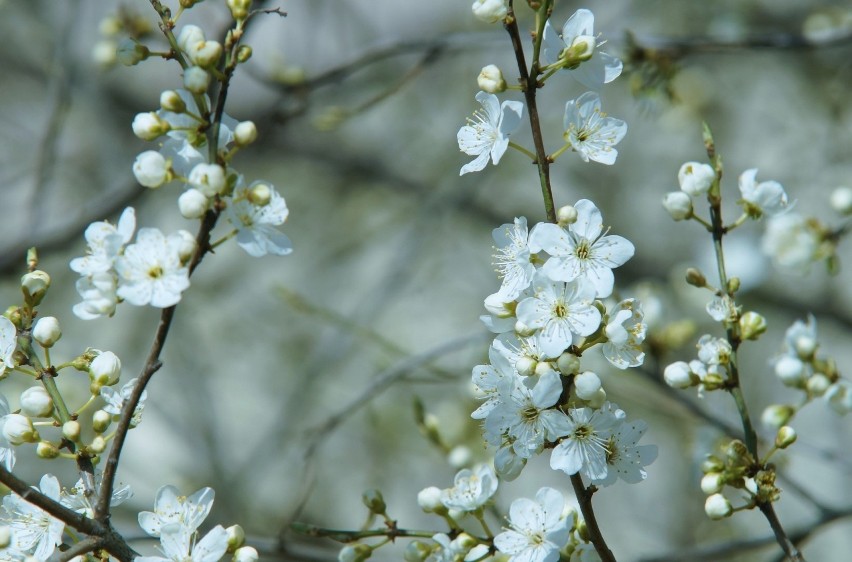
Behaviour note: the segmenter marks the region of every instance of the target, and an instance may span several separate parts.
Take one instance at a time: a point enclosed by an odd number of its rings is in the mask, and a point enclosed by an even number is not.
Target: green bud
[[[382,495],[380,491],[376,489],[371,489],[364,492],[362,496],[362,501],[367,508],[373,513],[380,515],[385,514],[387,507]]]
[[[59,449],[51,443],[46,441],[42,441],[37,444],[36,450],[37,456],[44,459],[53,459],[58,457],[60,453]]]
[[[752,311],[748,311],[741,316],[739,322],[741,337],[747,340],[755,340],[767,330],[767,324],[765,318],[761,315]]]
[[[789,426],[782,426],[777,432],[775,440],[775,446],[780,449],[784,449],[795,442],[797,438],[797,434],[793,428]]]
[[[706,278],[701,271],[695,268],[688,268],[686,272],[686,279],[687,283],[696,287],[702,288],[706,286]]]

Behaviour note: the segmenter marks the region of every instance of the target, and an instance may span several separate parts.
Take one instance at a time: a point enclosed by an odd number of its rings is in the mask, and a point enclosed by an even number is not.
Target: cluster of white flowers
[[[490,157],[493,164],[497,165],[510,144],[510,136],[519,128],[525,105],[518,101],[505,101],[501,103],[495,94],[506,90],[507,86],[500,69],[493,64],[482,69],[477,82],[483,90],[475,96],[482,107],[457,134],[460,151],[478,157],[461,168],[460,175],[484,169]],[[622,64],[620,60],[604,52],[598,51],[593,29],[594,17],[589,10],[579,10],[564,24],[561,36],[554,30],[549,20],[545,24],[543,42],[543,58],[547,64],[541,69],[549,73],[544,77],[563,71],[592,90],[598,90],[621,74]],[[627,126],[624,121],[610,117],[602,111],[600,97],[595,91],[588,91],[566,103],[563,126],[563,138],[566,144],[555,156],[570,148],[586,162],[590,160],[605,164],[614,164],[618,153],[614,147],[626,134]],[[473,12],[484,21],[495,22],[505,18],[505,1],[479,1],[473,4]]]
[[[529,232],[523,217],[494,230],[495,259],[502,282],[500,289],[486,299],[485,306],[491,314],[481,317],[486,325],[498,335],[489,351],[490,364],[474,367],[471,379],[484,401],[471,417],[483,420],[486,441],[498,448],[494,462],[498,473],[505,479],[516,478],[529,458],[552,446],[551,466],[568,474],[580,474],[588,481],[600,485],[612,484],[618,475],[627,482],[638,482],[645,477],[644,467],[655,459],[656,447],[635,445],[647,427],[643,422],[627,422],[624,412],[608,402],[597,373],[581,371],[580,353],[599,343],[605,358],[619,370],[641,365],[644,357],[641,347],[645,334],[640,304],[634,298],[611,304],[608,311],[601,300],[612,296],[614,281],[612,269],[625,263],[634,253],[633,245],[622,237],[605,233],[600,212],[590,200],[580,200],[573,208],[560,210],[560,215],[573,221],[564,225],[540,223]],[[574,407],[565,407],[568,391]]]

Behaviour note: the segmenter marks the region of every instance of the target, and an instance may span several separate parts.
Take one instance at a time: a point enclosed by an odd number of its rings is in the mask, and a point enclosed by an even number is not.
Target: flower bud
[[[178,36],[177,41],[178,45],[183,51],[188,52],[198,43],[203,42],[205,39],[204,31],[199,27],[195,25],[184,25],[182,28]]]
[[[209,68],[215,65],[221,57],[223,51],[222,46],[219,42],[212,40],[206,40],[195,44],[191,49],[189,53],[191,59],[200,67],[205,68]]]
[[[245,19],[248,15],[251,4],[251,0],[227,0],[227,5],[234,19],[237,20]]]
[[[100,354],[92,360],[89,370],[91,380],[103,386],[110,386],[115,384],[119,381],[121,370],[121,361],[112,351],[107,351]]]
[[[257,562],[258,558],[258,553],[256,549],[250,546],[244,546],[237,549],[234,553],[232,562]]]
[[[255,124],[251,121],[243,121],[238,123],[234,129],[234,139],[237,146],[245,146],[254,142],[257,138],[257,129]]]
[[[540,361],[536,364],[535,371],[536,376],[543,376],[552,373],[556,373],[556,372],[551,363],[546,361]]]
[[[665,209],[675,221],[685,220],[691,217],[693,213],[693,208],[691,199],[687,193],[681,192],[670,192],[665,195],[662,202]]]
[[[0,525],[0,549],[6,549],[11,543],[11,539],[12,535],[10,526],[4,525]]]
[[[245,542],[245,533],[243,529],[240,525],[232,525],[226,529],[227,535],[228,552],[234,552],[239,548],[243,546]]]
[[[201,163],[195,166],[190,172],[188,179],[188,183],[193,187],[197,189],[207,197],[212,197],[222,192],[226,186],[226,181],[225,170],[221,165]]]
[[[135,135],[142,140],[151,141],[169,132],[170,128],[170,124],[161,118],[154,112],[140,113],[136,115],[132,123],[132,129]]]
[[[572,353],[567,352],[563,352],[559,357],[556,362],[558,370],[565,375],[578,374],[580,367],[580,358]]]
[[[78,442],[80,437],[81,431],[81,426],[79,422],[75,420],[71,420],[64,423],[62,427],[62,433],[65,438],[73,442]]]
[[[446,513],[447,509],[441,501],[442,490],[434,486],[433,486],[422,489],[417,495],[417,502],[420,508],[426,513],[434,513],[439,514]]]
[[[149,188],[158,188],[171,179],[170,163],[163,155],[156,151],[150,150],[141,153],[137,156],[132,168],[133,173],[138,183]]]
[[[596,40],[594,36],[588,35],[580,35],[575,37],[570,46],[566,47],[560,54],[560,59],[563,59],[567,67],[572,68],[588,60],[593,56],[596,45]]]
[[[373,513],[380,515],[385,514],[387,507],[382,494],[378,489],[371,489],[364,492],[362,496],[362,503]]]
[[[739,322],[741,334],[742,338],[748,340],[755,340],[767,330],[767,324],[765,318],[761,315],[752,311],[748,311],[741,316]]]
[[[45,272],[40,270],[36,270],[22,276],[21,281],[21,286],[26,300],[37,306],[41,301],[50,285],[51,280],[49,275]]]
[[[36,448],[36,453],[39,458],[48,459],[53,459],[58,457],[60,453],[59,449],[53,444],[49,442],[45,441],[40,441]]]
[[[346,545],[340,552],[338,556],[338,562],[362,562],[370,558],[372,553],[372,548],[368,545],[361,543],[356,543],[354,544]]]
[[[93,430],[97,433],[102,433],[106,431],[110,425],[112,420],[112,416],[107,412],[103,410],[98,410],[93,413],[92,418],[92,424]]]
[[[576,395],[583,400],[591,400],[601,387],[601,382],[598,376],[593,372],[587,371],[575,376],[574,381]]]
[[[761,415],[761,423],[765,426],[771,428],[779,428],[787,423],[795,413],[795,409],[793,406],[784,404],[773,404],[765,408]]]
[[[515,303],[505,303],[499,293],[494,293],[485,298],[484,302],[484,306],[487,311],[498,318],[508,318],[514,316],[515,312]]]
[[[36,443],[40,438],[38,433],[33,426],[32,422],[27,416],[19,414],[9,414],[5,416],[2,431],[3,435],[8,442],[13,445],[20,445],[24,443]]]
[[[503,92],[507,89],[507,85],[500,68],[493,64],[483,67],[477,78],[477,82],[480,89],[488,93],[495,94]]]
[[[705,512],[710,519],[717,520],[730,516],[733,511],[731,504],[723,495],[716,493],[708,497],[705,502]]]
[[[809,335],[801,335],[794,342],[795,351],[800,358],[806,361],[811,360],[815,355],[818,344],[815,338]]]
[[[462,445],[457,445],[451,450],[447,456],[447,462],[453,467],[459,469],[469,465],[472,459],[472,453],[469,447]]]
[[[702,490],[705,494],[710,495],[720,492],[724,485],[724,479],[722,474],[718,472],[712,472],[704,475],[700,485]]]
[[[813,395],[818,397],[824,394],[831,384],[830,380],[824,374],[817,373],[807,379],[806,386],[807,390]]]
[[[590,398],[586,400],[588,406],[594,409],[599,409],[603,406],[607,399],[607,394],[603,388],[599,388]]]
[[[199,66],[192,66],[184,70],[184,87],[189,91],[195,94],[205,94],[208,88],[210,81],[210,74],[205,70]]]
[[[181,229],[174,234],[180,238],[180,242],[177,249],[178,256],[182,265],[186,265],[194,255],[197,248],[197,243],[195,237],[188,231]]]
[[[557,221],[560,226],[565,226],[576,223],[578,216],[578,212],[575,207],[570,205],[566,205],[561,207],[557,210]]]
[[[475,17],[487,23],[495,23],[505,18],[508,13],[508,9],[507,0],[475,0],[472,6],[472,11]]]
[[[692,373],[688,364],[682,361],[678,361],[667,366],[664,371],[664,377],[666,384],[673,388],[684,389],[691,387],[698,382],[698,377]]]
[[[21,394],[20,401],[21,409],[24,414],[29,417],[48,417],[52,414],[54,407],[53,400],[43,386],[35,386],[27,389]]]
[[[248,191],[247,198],[254,206],[262,207],[266,205],[270,202],[272,195],[272,190],[267,184],[261,183],[255,183]]]
[[[107,443],[103,436],[97,435],[88,446],[89,451],[95,454],[101,454],[106,448]]]
[[[253,53],[252,48],[248,45],[240,45],[240,47],[238,48],[236,57],[238,62],[242,64],[248,61],[251,57]]]
[[[514,326],[514,330],[518,336],[523,337],[527,337],[531,336],[535,333],[535,329],[530,327],[521,321],[517,320]]]
[[[705,163],[693,162],[687,162],[682,165],[678,173],[678,179],[681,190],[691,196],[697,196],[708,192],[716,176],[714,169],[709,165]]]
[[[745,444],[740,439],[735,439],[730,442],[726,448],[725,453],[728,459],[732,462],[738,464],[745,464],[750,460],[751,456]]]
[[[411,541],[406,547],[403,554],[403,560],[406,562],[425,562],[432,553],[431,547],[421,541]]]
[[[706,278],[701,271],[696,268],[688,268],[685,276],[687,283],[691,285],[696,287],[701,288],[705,287],[707,283]]]
[[[784,449],[795,442],[797,438],[797,434],[793,428],[789,426],[781,426],[776,434],[775,445],[778,449]]]
[[[133,66],[147,59],[150,54],[150,50],[145,46],[130,38],[126,38],[119,42],[116,51],[116,57],[119,62],[126,66]]]
[[[803,362],[796,357],[786,356],[782,356],[775,362],[774,369],[775,373],[784,385],[791,387],[801,387],[805,382],[805,366]]]
[[[33,337],[43,348],[50,348],[61,338],[62,334],[58,321],[55,317],[50,316],[40,318],[33,327],[32,332]]]
[[[845,216],[846,215],[852,214],[852,188],[844,186],[838,187],[831,192],[830,201],[831,207],[838,213]]]
[[[163,110],[180,114],[186,112],[186,104],[178,93],[173,90],[164,90],[160,96],[160,106]]]
[[[521,376],[531,376],[535,374],[538,362],[530,356],[524,356],[519,358],[515,365],[516,369]]]
[[[208,210],[209,202],[208,198],[198,189],[191,188],[186,191],[179,197],[178,202],[179,210],[182,216],[188,219],[199,219],[203,217]]]

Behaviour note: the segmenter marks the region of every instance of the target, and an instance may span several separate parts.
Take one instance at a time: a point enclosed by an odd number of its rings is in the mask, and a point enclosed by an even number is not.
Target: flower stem
[[[535,163],[537,159],[537,155],[532,152],[512,141],[510,141],[509,144],[510,147],[526,155]]]

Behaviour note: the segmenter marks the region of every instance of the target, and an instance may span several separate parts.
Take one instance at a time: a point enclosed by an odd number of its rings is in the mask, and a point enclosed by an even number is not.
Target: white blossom
[[[156,228],[143,228],[138,231],[135,244],[128,245],[123,254],[116,259],[115,267],[119,280],[117,295],[133,305],[140,306],[149,305],[164,308],[175,305],[181,299],[181,293],[189,287],[189,269],[181,261],[182,235],[174,233],[166,237]]]
[[[590,160],[609,165],[614,164],[617,157],[617,151],[614,147],[625,136],[627,129],[627,124],[622,120],[610,117],[601,110],[601,103],[599,95],[594,92],[586,92],[576,99],[567,102],[563,121],[564,129],[563,138],[580,157],[586,162]]]
[[[558,444],[552,451],[550,465],[554,470],[560,470],[570,475],[579,473],[590,480],[601,480],[607,477],[607,447],[610,438],[620,421],[612,411],[606,408],[594,410],[590,408],[575,408],[568,411],[568,425]]]
[[[188,496],[182,496],[174,486],[167,485],[159,488],[155,500],[153,512],[145,511],[140,512],[138,518],[140,526],[149,536],[159,537],[167,526],[177,524],[189,534],[193,533],[207,517],[211,509],[215,494],[214,489],[207,487],[203,488]]]
[[[803,273],[808,271],[811,264],[820,259],[821,247],[821,233],[813,222],[795,213],[789,213],[773,217],[768,221],[766,229],[761,245],[763,252],[768,255],[781,267]]]
[[[508,12],[508,0],[475,0],[472,6],[472,11],[475,17],[487,23],[494,23],[505,18]]]
[[[466,125],[461,128],[456,136],[461,151],[469,155],[474,155],[478,157],[461,168],[460,175],[484,169],[490,157],[493,164],[497,165],[508,147],[510,135],[519,128],[524,108],[524,103],[516,101],[505,101],[501,104],[496,96],[482,91],[476,94],[475,99],[482,105],[482,109],[476,111]]]
[[[508,302],[517,298],[530,284],[536,270],[529,244],[529,238],[526,217],[514,218],[514,224],[505,224],[493,230],[492,235],[496,244],[494,256],[494,262],[502,282],[498,294]]]
[[[193,531],[188,531],[187,528],[177,523],[173,523],[163,526],[160,537],[163,556],[141,556],[134,558],[139,562],[218,562],[226,553],[228,546],[228,532],[219,524],[196,542],[192,542]]]
[[[281,255],[287,255],[293,252],[292,243],[288,237],[275,228],[283,224],[288,219],[289,211],[285,201],[272,186],[269,186],[269,201],[264,205],[259,206],[251,202],[250,194],[257,185],[267,185],[256,182],[249,186],[240,186],[235,190],[231,204],[227,208],[225,214],[226,218],[237,231],[236,243],[251,256],[258,257],[268,254]]]
[[[619,59],[597,49],[596,38],[594,32],[594,17],[591,11],[581,8],[571,16],[563,26],[561,36],[556,32],[549,20],[545,23],[543,42],[543,59],[550,65],[560,63],[564,64],[570,76],[592,90],[600,90],[605,83],[610,83],[621,74],[623,66]]]
[[[499,352],[493,343],[489,349],[489,355],[490,365],[479,365],[473,368],[472,375],[472,383],[476,389],[485,400],[470,416],[474,419],[485,419],[491,410],[500,404],[501,398],[500,389],[507,384],[511,384],[514,379],[518,374],[507,358]]]
[[[118,222],[115,226],[106,221],[101,221],[90,224],[85,231],[85,238],[88,244],[87,255],[83,257],[73,259],[70,263],[71,270],[85,276],[89,276],[110,271],[117,257],[132,237],[136,226],[135,210],[131,207],[127,207],[123,212]]]
[[[80,278],[76,283],[76,288],[83,301],[75,305],[72,310],[77,317],[84,320],[89,320],[105,316],[113,316],[118,302],[117,289],[117,281],[115,275],[111,272],[103,272]]]
[[[482,507],[494,494],[498,485],[498,481],[493,469],[488,464],[481,464],[473,469],[462,469],[456,474],[453,487],[442,491],[441,501],[446,508],[466,511],[474,511]]]
[[[60,502],[70,509],[71,509],[90,518],[94,517],[94,507],[91,499],[98,498],[102,482],[101,476],[101,472],[95,472],[94,480],[89,494],[86,493],[86,488],[82,479],[79,479],[73,487],[67,490],[63,490]],[[119,506],[134,495],[129,485],[121,484],[116,484],[112,491],[110,502],[110,507]]]
[[[15,369],[14,353],[17,347],[17,328],[9,319],[4,316],[0,316],[0,375],[3,375],[7,369]]]
[[[156,151],[151,150],[140,153],[137,157],[132,167],[133,173],[139,183],[145,187],[156,188],[164,184],[169,178],[170,163],[163,155]]]
[[[604,356],[611,364],[620,369],[642,365],[644,358],[642,347],[646,332],[646,326],[643,322],[643,316],[641,304],[634,299],[627,299],[618,303],[609,314],[605,332],[608,341],[602,345],[602,352]]]
[[[618,477],[630,484],[638,483],[648,477],[644,467],[652,463],[657,457],[658,449],[656,445],[638,445],[639,441],[646,431],[648,427],[644,421],[639,420],[631,422],[621,420],[611,434],[606,445],[606,455],[607,473],[605,477],[598,479],[591,479],[592,483],[598,486],[608,486],[615,483]],[[614,404],[608,403],[603,408],[611,410],[618,419],[624,413]]]
[[[103,386],[100,390],[100,395],[106,403],[102,409],[108,413],[114,415],[120,415],[124,406],[125,402],[129,399],[138,380],[136,377],[129,381],[118,391],[109,386]],[[147,389],[142,394],[133,415],[131,425],[134,426],[139,424],[144,407],[144,403],[147,397]]]
[[[792,208],[792,204],[788,205],[788,199],[783,187],[777,181],[756,182],[757,169],[748,169],[739,176],[739,187],[742,197],[741,203],[746,213],[754,218],[758,218],[764,214],[768,216],[776,216],[785,212]]]
[[[715,178],[716,174],[714,169],[709,164],[696,162],[686,162],[680,168],[678,174],[678,179],[681,190],[691,196],[698,196],[708,192]]]
[[[569,539],[570,528],[568,522],[562,515],[565,501],[562,494],[553,488],[543,487],[538,491],[534,500],[520,498],[512,502],[509,511],[509,521],[511,528],[495,536],[494,545],[499,551],[510,556],[509,562],[556,562],[559,558],[559,550],[566,545]]]
[[[65,524],[61,521],[44,511],[13,493],[3,498],[3,507],[6,513],[2,520],[12,529],[12,547],[16,550],[29,553],[38,560],[46,560],[53,554],[55,547],[61,543]],[[44,475],[41,479],[38,490],[47,497],[56,501],[60,501],[60,486],[58,480],[53,475]]]
[[[578,219],[566,228],[550,223],[541,223],[535,226],[530,236],[530,249],[533,253],[542,249],[550,255],[541,270],[553,281],[572,281],[579,278],[587,280],[594,288],[596,297],[605,298],[612,293],[614,282],[612,269],[622,265],[633,256],[635,250],[633,244],[621,236],[605,234],[600,210],[590,200],[582,199],[574,206],[578,213]]]
[[[16,460],[16,455],[9,442],[4,436],[3,427],[5,423],[5,417],[11,413],[8,401],[4,395],[0,394],[0,464],[10,472],[13,470]]]

